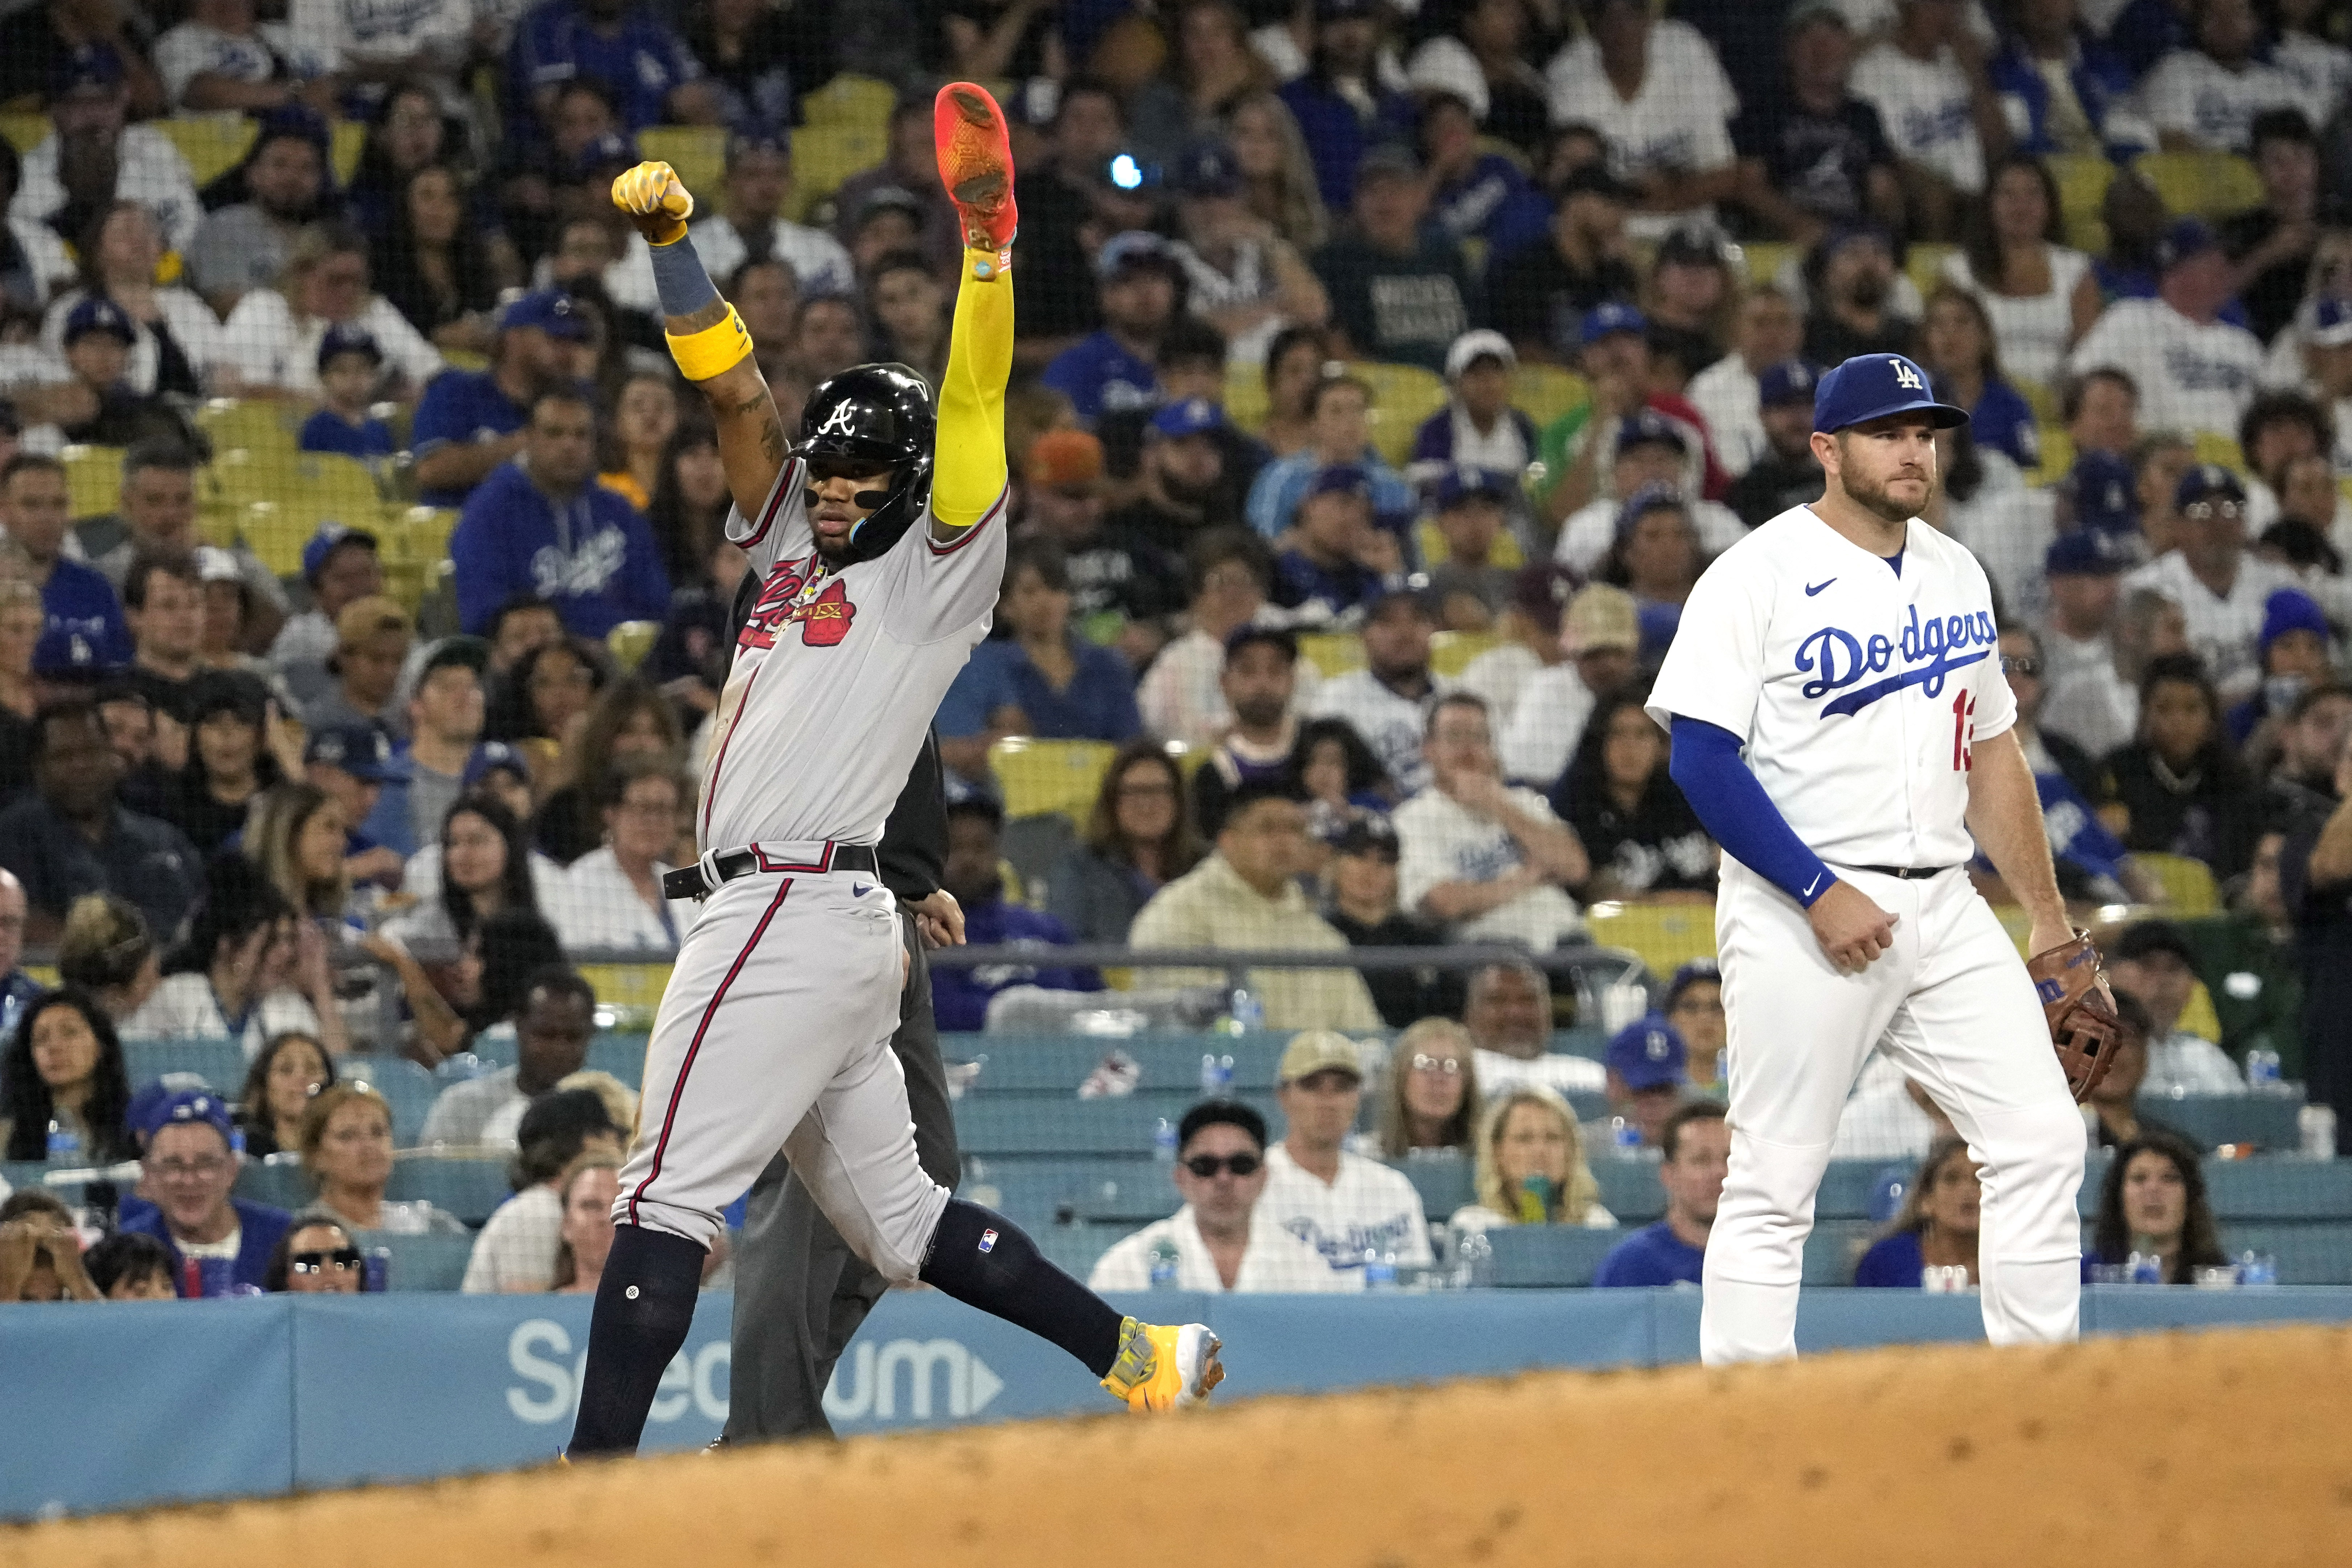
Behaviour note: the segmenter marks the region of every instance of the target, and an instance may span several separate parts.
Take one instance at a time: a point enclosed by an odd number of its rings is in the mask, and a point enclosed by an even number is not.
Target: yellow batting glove
[[[612,189],[613,200],[652,246],[671,245],[688,234],[687,221],[694,212],[694,200],[670,165],[664,162],[651,161],[641,163],[616,177]]]

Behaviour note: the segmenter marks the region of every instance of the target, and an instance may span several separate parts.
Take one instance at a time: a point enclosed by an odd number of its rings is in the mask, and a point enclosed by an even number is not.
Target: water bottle
[[[1200,1071],[1200,1090],[1203,1098],[1221,1098],[1226,1093],[1232,1082],[1234,1069],[1233,1059],[1229,1054],[1222,1057],[1213,1052],[1206,1052],[1202,1057]]]
[[[1475,1289],[1492,1288],[1495,1278],[1492,1241],[1481,1228],[1465,1228],[1454,1246],[1454,1282],[1457,1288]]]
[[[2245,1071],[2250,1090],[2254,1094],[2278,1094],[2284,1092],[2279,1051],[2266,1047],[2257,1047],[2248,1051],[2245,1057]]]
[[[2306,1159],[2331,1160],[2336,1157],[2336,1113],[2332,1106],[2325,1104],[2306,1104],[2299,1109],[2297,1120],[2301,1152]]]
[[[392,1257],[390,1248],[377,1247],[366,1249],[362,1259],[362,1292],[380,1293],[388,1291]]]
[[[1622,1116],[1615,1116],[1611,1119],[1611,1146],[1613,1155],[1622,1158],[1638,1157],[1643,1144],[1642,1132],[1638,1124]]]
[[[2126,1260],[2129,1281],[2134,1284],[2161,1284],[2163,1281],[2163,1263],[2159,1254],[2133,1251]]]
[[[2272,1254],[2258,1252],[2250,1249],[2241,1254],[2239,1260],[2239,1281],[2242,1287],[2274,1287],[2278,1282],[2274,1258]]]
[[[81,1158],[82,1143],[79,1134],[58,1120],[52,1119],[48,1124],[46,1155],[50,1163],[76,1163]]]
[[[1157,1120],[1153,1131],[1153,1157],[1156,1163],[1165,1166],[1173,1165],[1179,1145],[1176,1125],[1165,1117]]]
[[[1394,1252],[1368,1247],[1363,1255],[1364,1288],[1368,1291],[1393,1291],[1397,1285],[1397,1263]]]
[[[1234,1033],[1244,1033],[1264,1029],[1265,1016],[1263,1003],[1247,986],[1234,988],[1230,995],[1228,1009]]]
[[[1177,1287],[1180,1259],[1178,1249],[1171,1239],[1162,1237],[1152,1245],[1149,1254],[1149,1284],[1153,1289],[1173,1289]]]

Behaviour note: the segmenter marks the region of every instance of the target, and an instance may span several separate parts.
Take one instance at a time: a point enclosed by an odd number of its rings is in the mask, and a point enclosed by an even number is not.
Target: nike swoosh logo
[[[861,897],[874,890],[870,884],[860,884],[853,883],[853,896]]]
[[[1837,580],[1833,577],[1818,584],[1806,586],[1804,591],[1809,598],[1814,596],[1831,585]]]
[[[1820,884],[1821,879],[1818,873],[1801,896],[1810,898]]]

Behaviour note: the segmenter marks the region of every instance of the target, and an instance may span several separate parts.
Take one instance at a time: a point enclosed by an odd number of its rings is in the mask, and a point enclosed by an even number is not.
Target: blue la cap
[[[1495,471],[1473,465],[1457,465],[1448,468],[1438,482],[1435,494],[1435,505],[1439,510],[1446,510],[1469,500],[1486,498],[1503,504],[1507,502],[1513,488],[1506,476]]]
[[[2207,252],[2221,248],[2221,242],[2214,230],[2200,218],[2187,216],[2175,219],[2168,225],[2158,241],[2155,253],[2158,270],[2166,269]]]
[[[2045,574],[2051,576],[2116,576],[2131,569],[2134,564],[2132,552],[2116,534],[2097,527],[2082,527],[2055,539],[2045,552]]]
[[[567,292],[555,288],[544,288],[523,295],[507,306],[498,319],[500,331],[520,328],[537,328],[558,339],[573,341],[586,340],[592,330],[584,313]]]
[[[365,724],[325,726],[310,733],[304,752],[305,763],[320,763],[338,768],[364,783],[380,783],[407,778],[407,771],[394,759],[391,739],[379,727]]]
[[[1801,361],[1790,360],[1769,366],[1758,375],[1759,403],[1764,406],[1812,400],[1821,375],[1818,370]]]
[[[1621,455],[1635,446],[1649,443],[1667,444],[1679,452],[1688,452],[1688,442],[1682,427],[1677,422],[1653,409],[1643,407],[1624,417],[1621,423],[1614,447],[1614,455]]]
[[[1688,515],[1688,507],[1676,486],[1669,483],[1653,482],[1643,486],[1625,499],[1619,511],[1613,526],[1614,538],[1622,542],[1630,533],[1642,517],[1654,510],[1670,508]]]
[[[2185,472],[2176,486],[2175,507],[2184,511],[2190,506],[2216,496],[2243,505],[2247,496],[2241,482],[2230,469],[2215,464],[2198,464]]]
[[[1096,257],[1096,270],[1099,279],[1108,280],[1130,267],[1157,267],[1173,270],[1178,265],[1165,239],[1157,234],[1144,230],[1129,230],[1114,235],[1105,242]]]
[[[1153,434],[1169,439],[1178,439],[1223,429],[1227,422],[1223,408],[1212,399],[1195,397],[1164,405],[1152,416],[1148,428]]]
[[[1652,1013],[1625,1027],[1611,1039],[1604,1054],[1605,1066],[1615,1071],[1629,1090],[1638,1092],[1678,1085],[1686,1080],[1688,1053],[1682,1033],[1661,1015]]]
[[[1204,140],[1192,142],[1182,151],[1175,165],[1171,184],[1179,195],[1197,197],[1223,197],[1234,195],[1242,187],[1243,176],[1232,149],[1221,140]]]
[[[1585,313],[1580,327],[1580,342],[1589,345],[1614,333],[1628,332],[1639,335],[1646,333],[1647,322],[1643,314],[1633,306],[1618,301],[1606,301]]]
[[[512,770],[525,784],[530,781],[530,768],[523,754],[515,747],[505,741],[487,740],[478,743],[468,755],[461,774],[462,788],[471,789],[490,773],[501,769]]]
[[[2315,309],[2314,327],[2305,340],[2312,345],[2324,348],[2340,347],[2352,342],[2352,302],[2330,298],[2320,300]]]
[[[1852,357],[1821,377],[1815,392],[1813,430],[1822,433],[1832,433],[1889,415],[1927,412],[1935,429],[1949,428],[1969,423],[1968,412],[1935,399],[1927,372],[1906,356],[1882,353]]]
[[[2300,631],[2314,632],[2325,645],[2331,634],[2326,615],[2311,596],[2296,588],[2279,588],[2267,597],[2259,641],[2260,653],[2266,656],[2273,643],[2288,633]]]
[[[1664,993],[1664,1007],[1669,1012],[1691,985],[1701,983],[1721,984],[1722,976],[1718,962],[1710,958],[1700,958],[1686,961],[1676,969],[1669,981]]]
[[[81,683],[93,682],[116,674],[128,666],[110,654],[109,650],[87,632],[63,623],[52,622],[42,632],[35,646],[32,663],[34,673],[48,679]]]
[[[50,73],[49,89],[52,98],[61,98],[83,91],[111,93],[121,86],[126,73],[118,52],[109,44],[92,42],[78,45],[56,59]]]
[[[136,331],[127,313],[108,298],[94,295],[86,298],[71,308],[66,319],[62,340],[68,347],[82,337],[94,332],[105,332],[126,345],[136,343]]]
[[[173,1124],[203,1124],[213,1126],[234,1149],[240,1145],[226,1102],[211,1090],[182,1090],[148,1107],[151,1124],[143,1129],[149,1140],[164,1128]]]
[[[1307,498],[1332,494],[1346,494],[1370,497],[1370,484],[1364,470],[1357,465],[1335,465],[1319,469],[1311,481],[1307,495]]]
[[[384,356],[373,335],[364,329],[350,323],[338,323],[330,326],[321,335],[317,359],[318,369],[323,371],[336,356],[347,353],[362,354],[379,367],[383,364]]]
[[[620,131],[608,131],[596,134],[583,148],[573,162],[573,169],[582,178],[593,175],[598,171],[617,166],[625,168],[638,162],[638,151],[633,140]]]
[[[379,541],[373,533],[331,520],[322,523],[304,547],[301,559],[302,572],[306,580],[315,582],[333,551],[347,542],[374,552],[379,549]]]
[[[2069,498],[2076,521],[2084,527],[2129,533],[2139,527],[2135,477],[2128,461],[2114,454],[2094,451],[2080,454],[2060,486]]]

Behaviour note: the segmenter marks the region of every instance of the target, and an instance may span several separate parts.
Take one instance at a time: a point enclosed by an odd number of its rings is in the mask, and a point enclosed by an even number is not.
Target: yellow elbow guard
[[[688,380],[695,382],[708,381],[726,371],[752,353],[753,348],[747,329],[736,309],[730,304],[725,319],[710,327],[684,336],[673,333],[665,334],[675,361]]]

